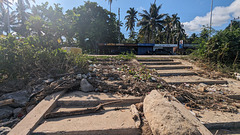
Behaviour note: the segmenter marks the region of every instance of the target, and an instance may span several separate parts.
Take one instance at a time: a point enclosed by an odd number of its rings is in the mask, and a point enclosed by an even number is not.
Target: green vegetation
[[[38,36],[42,46],[48,47],[52,46],[54,49],[64,46],[73,46],[82,48],[86,53],[98,53],[97,43],[117,43],[119,40],[119,33],[121,38],[124,38],[120,31],[120,27],[115,14],[104,9],[96,3],[88,1],[83,5],[68,10],[64,13],[62,8],[58,3],[53,6],[49,6],[47,2],[40,5],[36,5],[32,7],[22,0],[18,0],[16,5],[16,9],[10,13],[10,28],[11,32],[22,38],[26,38],[29,36]],[[7,10],[0,10],[0,34],[4,34],[7,35],[9,30],[8,27],[8,15]],[[47,46],[48,41],[53,41],[53,44]],[[4,3],[1,3],[5,8]]]
[[[11,79],[28,79],[37,77],[42,78],[48,76],[48,75],[53,76],[64,73],[69,73],[74,71],[81,72],[86,72],[88,67],[87,61],[87,57],[83,55],[75,55],[64,51],[60,49],[44,48],[43,46],[39,46],[39,38],[35,37],[31,37],[19,39],[18,37],[10,36],[0,38],[0,83],[4,80]]]
[[[239,61],[240,55],[240,30],[239,25],[233,25],[233,26],[230,31],[230,25],[224,30],[222,30],[215,32],[217,34],[213,35],[208,41],[209,35],[209,29],[205,27],[200,34],[200,37],[195,37],[195,39],[193,42],[199,43],[199,45],[198,49],[193,52],[191,56],[195,59],[198,59],[208,63],[210,68],[218,70],[224,72],[240,72],[240,59]]]

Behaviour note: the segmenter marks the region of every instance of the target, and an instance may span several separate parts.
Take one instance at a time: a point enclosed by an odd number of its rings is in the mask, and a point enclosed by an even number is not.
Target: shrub
[[[39,44],[39,39],[36,37],[32,37],[22,38],[16,37],[9,35],[11,36],[2,37],[0,40],[0,80],[2,81],[6,79],[25,79],[35,77],[44,77],[48,75],[53,76],[57,74],[69,72],[77,70],[80,72],[85,72],[87,69],[87,58],[83,55],[75,55],[67,52],[60,49],[53,49],[50,47],[44,47]]]

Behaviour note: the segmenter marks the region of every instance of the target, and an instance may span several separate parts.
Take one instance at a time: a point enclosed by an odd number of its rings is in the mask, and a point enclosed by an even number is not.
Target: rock
[[[203,83],[200,83],[197,87],[198,90],[202,92],[209,92],[206,90],[207,86],[207,85]]]
[[[82,79],[82,75],[81,74],[77,74],[76,79],[78,79],[78,80]]]
[[[3,95],[0,99],[0,100],[9,99],[14,99],[14,104],[13,104],[10,106],[17,107],[24,107],[28,101],[28,99],[30,95],[27,91],[28,90],[23,90],[19,91],[6,94]]]
[[[9,120],[2,123],[0,123],[0,127],[12,127],[21,120],[18,118],[10,120]]]
[[[82,78],[87,79],[87,75],[83,74],[82,77]]]
[[[6,127],[0,127],[0,135],[7,135],[7,133],[9,133],[11,129],[12,128]]]
[[[100,90],[97,88],[93,91],[98,92]]]
[[[9,107],[1,107],[0,110],[0,120],[3,119],[10,117],[13,113],[13,108]]]
[[[150,80],[152,82],[157,82],[157,79],[153,77],[151,77]]]
[[[19,108],[17,108],[13,110],[14,117],[17,117],[21,111],[23,109]]]
[[[113,81],[114,79],[114,77],[109,77],[108,79],[109,81]]]
[[[35,106],[36,105],[32,105],[28,107],[27,108],[26,110],[28,114]]]
[[[104,93],[107,93],[109,91],[107,90],[103,90]]]
[[[198,129],[199,124],[200,122],[194,117],[198,122],[199,123],[193,123],[196,122],[191,120],[193,119],[187,118],[192,114],[187,110],[184,112],[180,109],[184,108],[185,109],[181,104],[173,100],[174,101],[168,101],[168,99],[163,97],[158,91],[154,90],[150,93],[150,94],[145,97],[143,105],[144,114],[147,120],[152,131],[153,135],[180,135],[189,134],[200,135],[201,133]],[[177,104],[178,105],[182,108],[178,108]],[[189,113],[185,114],[186,111]],[[185,116],[187,115],[188,117]]]
[[[92,85],[85,79],[82,79],[81,82],[81,90],[84,92],[89,92],[94,91],[94,89]]]
[[[49,79],[42,81],[46,83],[49,84],[55,80],[53,79]]]

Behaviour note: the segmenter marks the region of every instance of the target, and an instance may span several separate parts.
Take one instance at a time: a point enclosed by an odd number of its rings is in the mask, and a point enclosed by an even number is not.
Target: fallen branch
[[[14,99],[8,99],[0,101],[0,106],[3,106],[8,105],[14,103]]]
[[[78,115],[93,113],[97,112],[101,110],[102,110],[105,105],[113,104],[115,103],[122,102],[122,100],[116,100],[118,101],[114,101],[103,103],[101,103],[95,107],[85,108],[73,111],[67,111],[57,112],[49,113],[45,115],[45,119],[54,118],[69,116]]]

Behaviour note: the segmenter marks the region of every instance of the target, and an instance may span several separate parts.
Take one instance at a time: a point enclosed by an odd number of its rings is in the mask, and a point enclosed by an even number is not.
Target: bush
[[[200,43],[198,49],[191,54],[194,56],[196,57],[194,58],[199,58],[201,59],[215,64],[217,68],[229,67],[233,69],[235,71],[239,71],[240,67],[240,59],[239,61],[240,55],[240,28],[232,30],[231,32],[229,29],[221,30],[208,41],[203,41],[205,40],[200,41]]]
[[[46,48],[38,44],[39,39],[35,37],[22,38],[11,36],[3,37],[0,40],[0,81],[7,79],[24,79],[36,77],[44,77],[48,75],[53,75],[69,72],[76,70],[79,70],[79,72],[83,72],[87,70],[87,58],[83,55],[75,55],[64,51],[60,49],[51,49],[51,47]]]

